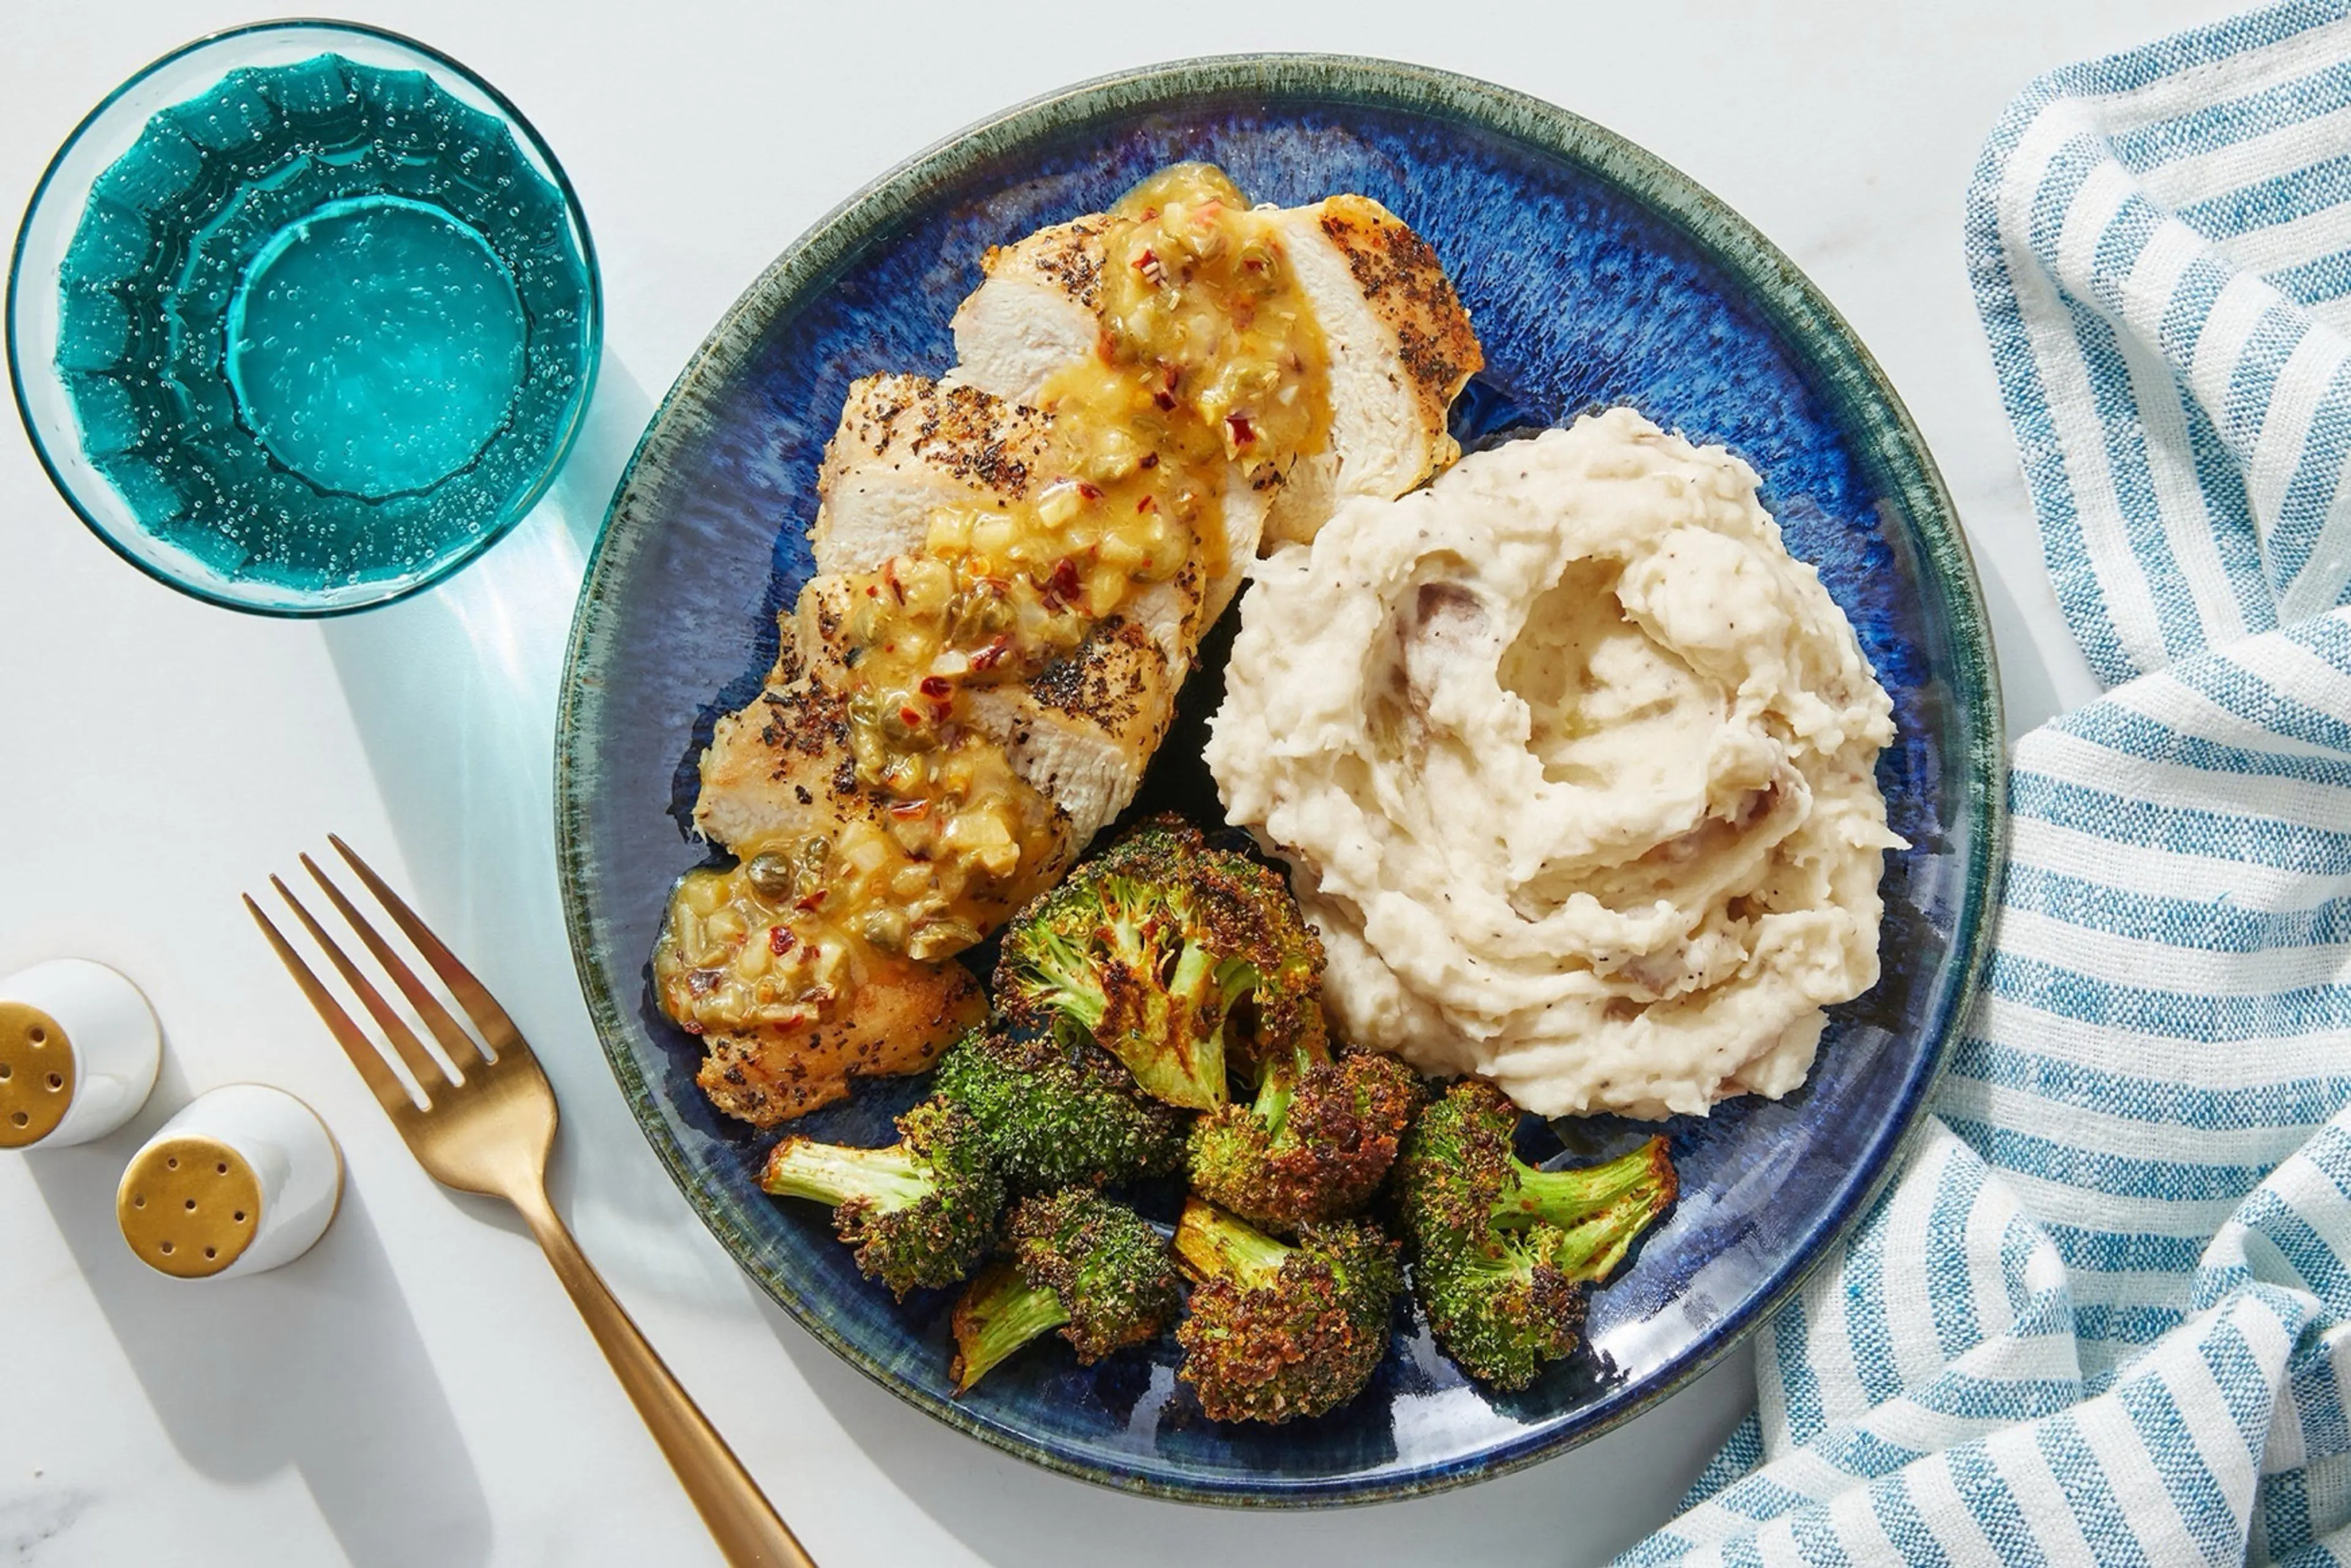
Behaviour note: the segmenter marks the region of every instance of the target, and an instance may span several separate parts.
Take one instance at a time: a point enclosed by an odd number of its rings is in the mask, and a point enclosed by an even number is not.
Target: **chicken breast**
[[[1027,684],[976,689],[969,699],[974,725],[1003,748],[1022,779],[1068,813],[1073,841],[1083,845],[1129,804],[1169,722],[1181,674],[1171,670],[1157,643],[1142,625],[1115,615],[1098,625],[1083,643]]]
[[[819,572],[871,570],[890,558],[923,549],[930,514],[936,507],[1018,502],[1027,497],[1044,455],[1049,415],[968,385],[949,386],[918,375],[894,373],[868,377],[852,383],[819,476],[820,507],[810,536]]]
[[[858,990],[858,1005],[832,1020],[794,1028],[765,1027],[739,1033],[710,1033],[701,1038],[706,1054],[696,1081],[718,1111],[757,1125],[769,1126],[844,1096],[852,1076],[893,1075],[927,1070],[961,1034],[986,1019],[987,999],[973,974],[959,963],[931,965],[903,962],[867,977]]]
[[[1040,230],[1013,246],[991,247],[980,264],[987,281],[962,303],[951,323],[959,364],[943,379],[947,384],[969,386],[1017,402],[1031,400],[1054,373],[1094,350],[1099,340],[1102,238],[1112,221],[1103,214],[1092,214]]]
[[[767,1126],[841,1097],[853,1077],[919,1071],[986,1011],[971,973],[954,959],[1058,880],[1083,846],[1130,804],[1166,730],[1202,634],[1232,598],[1265,538],[1305,538],[1346,496],[1400,493],[1453,455],[1444,406],[1479,362],[1467,319],[1426,245],[1376,204],[1353,197],[1259,217],[1218,171],[1186,163],[1139,186],[1118,219],[1089,214],[993,250],[953,323],[960,363],[946,375],[875,374],[852,383],[818,476],[812,577],[779,625],[779,653],[757,698],[717,722],[703,756],[695,827],[738,858],[682,877],[653,965],[662,1008],[706,1047],[700,1083],[722,1113]],[[1104,356],[1103,300],[1139,289],[1142,350]],[[1021,561],[1027,579],[1007,586],[960,575],[964,551]],[[1302,459],[1325,425],[1313,389],[1316,343],[1328,353],[1331,450]],[[1221,523],[1223,549],[1187,539],[1176,517]],[[1112,236],[1144,283],[1104,276]],[[1269,269],[1268,221],[1295,265]]]
[[[1280,212],[1277,224],[1298,283],[1314,309],[1330,356],[1331,442],[1329,450],[1294,464],[1259,517],[1228,495],[1227,531],[1235,567],[1228,580],[1210,584],[1211,623],[1261,542],[1307,542],[1338,503],[1362,494],[1394,499],[1459,455],[1446,424],[1451,401],[1484,361],[1468,315],[1427,243],[1376,201],[1350,194]],[[1053,374],[1096,347],[1106,218],[1095,214],[989,252],[981,286],[963,302],[952,322],[960,363],[947,380],[1016,402],[1035,399]]]
[[[1391,500],[1418,485],[1460,455],[1447,425],[1450,402],[1484,361],[1468,318],[1429,244],[1378,203],[1359,195],[1342,194],[1311,206],[1284,210],[1278,221],[1294,274],[1314,308],[1330,358],[1331,441],[1327,452],[1301,458],[1274,498],[1264,533],[1271,543],[1308,542],[1341,502],[1362,495]]]
[[[806,677],[772,678],[753,704],[719,720],[700,763],[701,787],[695,811],[695,828],[705,839],[725,845],[757,845],[803,834],[836,835],[850,820],[878,821],[883,803],[861,790],[839,788],[847,725],[845,706],[838,692]]]

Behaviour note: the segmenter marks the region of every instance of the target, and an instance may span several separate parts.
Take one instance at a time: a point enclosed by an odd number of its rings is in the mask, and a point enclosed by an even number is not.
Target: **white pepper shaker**
[[[161,1033],[152,1008],[137,987],[118,971],[89,959],[61,957],[0,977],[0,1149],[65,1146],[87,1142],[114,1132],[138,1112],[152,1092],[161,1060]]]
[[[180,1279],[231,1278],[277,1268],[305,1253],[321,1237],[339,1208],[343,1176],[340,1152],[323,1123],[306,1103],[281,1090],[259,1084],[234,1084],[210,1091],[176,1113],[132,1158],[118,1188],[118,1220],[133,1253],[157,1271]]]

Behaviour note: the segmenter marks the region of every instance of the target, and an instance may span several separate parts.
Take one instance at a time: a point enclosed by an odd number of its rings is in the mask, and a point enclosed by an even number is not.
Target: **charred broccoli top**
[[[1333,1059],[1302,1046],[1254,1065],[1254,1098],[1220,1106],[1200,1117],[1190,1134],[1187,1161],[1192,1189],[1239,1217],[1280,1234],[1295,1236],[1302,1225],[1341,1218],[1368,1204],[1393,1163],[1400,1139],[1424,1099],[1418,1078],[1404,1062],[1383,1053],[1350,1050]]]
[[[834,1206],[834,1225],[841,1239],[854,1247],[859,1268],[902,1297],[916,1286],[943,1286],[963,1279],[985,1258],[994,1242],[1005,1197],[1003,1183],[989,1162],[987,1138],[966,1112],[935,1099],[917,1105],[898,1119],[901,1142],[884,1148],[846,1147],[789,1136],[771,1150],[759,1182],[770,1195],[810,1198]]]
[[[942,1061],[936,1082],[937,1096],[967,1111],[987,1136],[997,1169],[1012,1190],[1032,1192],[1118,1184],[1171,1173],[1182,1164],[1184,1117],[1178,1110],[1140,1092],[1127,1070],[1083,1039],[1016,1038],[977,1030],[961,1040]]]
[[[1589,1285],[1605,1279],[1642,1233],[1675,1201],[1677,1182],[1662,1136],[1605,1165],[1573,1170],[1541,1171],[1518,1159],[1511,1145],[1520,1113],[1500,1092],[1479,1081],[1464,1080],[1423,1112],[1406,1136],[1396,1166],[1397,1209],[1413,1252],[1415,1289],[1441,1345],[1472,1375],[1507,1388],[1524,1387],[1550,1362],[1569,1354],[1580,1342]]]
[[[958,1351],[950,1372],[958,1393],[969,1390],[988,1370],[1027,1343],[1058,1327],[1083,1365],[1163,1332],[1178,1306],[1176,1272],[1166,1239],[1134,1212],[1089,1190],[1074,1189],[1022,1201],[1008,1224],[1010,1257],[987,1270],[967,1289],[951,1322]]]
[[[1236,852],[1213,848],[1180,818],[1165,817],[1146,823],[1028,906],[1006,932],[996,977],[997,1006],[1017,1024],[1050,1027],[1064,1039],[1088,1037],[1125,1064],[1144,1091],[1174,1104],[1202,1109],[1226,1102],[1228,1043],[1248,1051],[1322,1035],[1318,989],[1322,953],[1278,874]]]
[[[1207,1416],[1217,1420],[1251,1419],[1271,1423],[1323,1414],[1360,1393],[1388,1348],[1391,1304],[1402,1283],[1394,1245],[1367,1222],[1344,1222],[1306,1228],[1297,1247],[1287,1246],[1196,1197],[1187,1199],[1175,1239],[1178,1255],[1196,1281],[1176,1335],[1186,1354],[1179,1375],[1193,1385]]]

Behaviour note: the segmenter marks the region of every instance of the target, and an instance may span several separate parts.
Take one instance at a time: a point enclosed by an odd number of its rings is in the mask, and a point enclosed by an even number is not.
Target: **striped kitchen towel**
[[[2042,78],[1993,131],[1967,204],[1967,256],[2059,601],[2109,695],[2023,739],[2013,758],[2011,860],[1984,996],[1953,1052],[1927,1135],[1892,1189],[1758,1342],[1759,1409],[1699,1481],[1687,1512],[1624,1563],[2351,1564],[2351,3],[2286,5]]]

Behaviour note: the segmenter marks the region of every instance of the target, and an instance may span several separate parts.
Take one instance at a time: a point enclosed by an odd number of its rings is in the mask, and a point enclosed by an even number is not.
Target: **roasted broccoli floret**
[[[1049,1027],[1064,1040],[1089,1038],[1124,1064],[1145,1092],[1172,1103],[1201,1110],[1226,1102],[1228,1045],[1249,1051],[1320,1033],[1321,947],[1278,874],[1238,853],[1209,847],[1197,831],[1170,816],[1145,824],[1028,906],[1006,932],[996,977],[996,1003],[1018,1025]]]
[[[1176,1335],[1186,1355],[1178,1374],[1194,1387],[1205,1412],[1213,1419],[1279,1422],[1326,1413],[1359,1394],[1388,1349],[1391,1305],[1403,1282],[1394,1244],[1368,1222],[1346,1221],[1305,1228],[1297,1247],[1286,1245],[1194,1197],[1186,1203],[1175,1240],[1178,1256],[1196,1282]]]
[[[1571,1354],[1580,1343],[1589,1287],[1606,1279],[1641,1234],[1673,1204],[1677,1182],[1662,1136],[1605,1165],[1543,1172],[1517,1158],[1512,1145],[1520,1113],[1499,1091],[1477,1080],[1457,1082],[1418,1117],[1406,1136],[1396,1166],[1397,1209],[1412,1254],[1415,1290],[1440,1344],[1471,1375],[1510,1390],[1531,1384],[1545,1364]]]
[[[1210,1110],[1193,1125],[1186,1154],[1190,1185],[1202,1197],[1258,1226],[1292,1237],[1301,1226],[1344,1217],[1368,1204],[1395,1159],[1400,1139],[1424,1099],[1418,1077],[1398,1059],[1383,1053],[1348,1050],[1332,1061],[1317,1044],[1279,1052],[1242,1071],[1254,1074],[1253,1096]]]
[[[1119,1348],[1151,1339],[1169,1326],[1178,1305],[1177,1275],[1167,1239],[1133,1211],[1089,1190],[1071,1189],[1048,1197],[1030,1197],[1016,1207],[1008,1227],[1008,1257],[989,1267],[968,1287],[952,1318],[957,1350],[950,1373],[958,1393],[967,1391],[998,1364],[1027,1343],[1056,1328],[1075,1349],[1081,1364],[1091,1364]]]
[[[1185,1119],[1181,1111],[1141,1092],[1127,1070],[1084,1039],[1019,1038],[977,1030],[963,1039],[942,1061],[936,1082],[937,1096],[967,1111],[987,1136],[995,1166],[1013,1191],[1038,1192],[1118,1184],[1174,1173],[1182,1164]]]
[[[967,1112],[934,1099],[917,1105],[897,1120],[901,1142],[883,1148],[847,1147],[789,1136],[771,1150],[759,1182],[769,1195],[809,1198],[833,1205],[836,1233],[854,1249],[859,1268],[902,1297],[915,1287],[949,1285],[969,1275],[993,1247],[1005,1197],[1003,1183],[988,1160],[987,1138]]]

